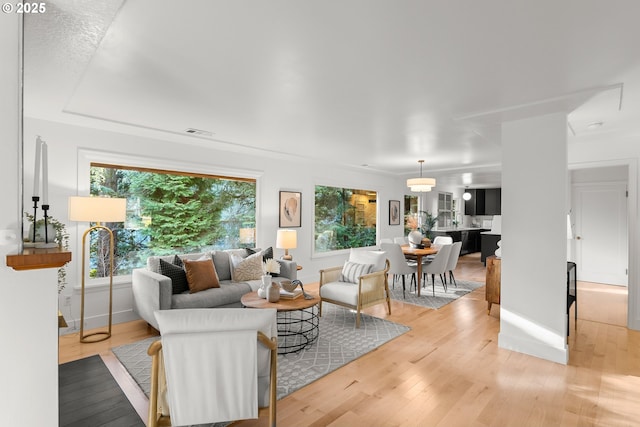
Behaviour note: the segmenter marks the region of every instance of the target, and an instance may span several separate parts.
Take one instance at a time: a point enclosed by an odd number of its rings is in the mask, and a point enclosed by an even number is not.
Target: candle
[[[42,158],[43,180],[43,205],[48,205],[48,151],[46,142],[42,142]]]
[[[39,135],[36,140],[36,147],[35,162],[34,175],[33,192],[33,196],[39,196],[39,183],[40,179],[41,155],[41,146],[42,142]]]

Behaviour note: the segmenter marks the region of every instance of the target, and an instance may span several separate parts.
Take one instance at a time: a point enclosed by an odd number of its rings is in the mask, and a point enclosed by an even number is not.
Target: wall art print
[[[389,203],[389,225],[400,225],[400,201],[398,200],[390,200]]]
[[[301,192],[280,191],[279,214],[279,227],[282,228],[301,227]]]

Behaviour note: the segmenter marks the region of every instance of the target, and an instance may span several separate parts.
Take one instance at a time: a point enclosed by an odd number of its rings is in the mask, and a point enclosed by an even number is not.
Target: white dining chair
[[[403,297],[405,297],[406,287],[406,275],[411,275],[410,288],[412,283],[416,282],[417,263],[409,264],[406,259],[399,244],[393,243],[382,243],[381,248],[386,254],[386,256],[390,263],[389,274],[394,274],[393,286],[394,288],[396,276],[402,276]]]
[[[432,242],[432,245],[438,245],[453,244],[453,238],[450,236],[435,236],[435,237]]]
[[[457,283],[456,283],[453,271],[454,271],[457,265],[459,258],[462,246],[462,242],[454,242],[452,246],[447,265],[445,275],[445,283],[447,279],[447,273],[449,276],[449,283],[453,283],[457,288]]]
[[[422,270],[425,277],[423,281],[423,288],[428,281],[428,275],[431,274],[433,295],[435,296],[435,275],[439,274],[445,291],[447,290],[446,283],[443,278],[443,274],[445,274],[447,267],[450,253],[453,245],[451,244],[441,246],[431,262],[429,264],[423,265]]]

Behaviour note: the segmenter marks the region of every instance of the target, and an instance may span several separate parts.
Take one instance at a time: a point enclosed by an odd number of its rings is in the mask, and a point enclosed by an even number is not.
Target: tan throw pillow
[[[198,260],[193,261],[184,259],[183,261],[186,273],[188,285],[191,293],[195,293],[201,291],[211,288],[219,288],[220,284],[212,259]]]
[[[261,251],[245,258],[240,257],[230,253],[232,281],[236,282],[242,282],[252,280],[260,280],[263,274],[263,257]]]

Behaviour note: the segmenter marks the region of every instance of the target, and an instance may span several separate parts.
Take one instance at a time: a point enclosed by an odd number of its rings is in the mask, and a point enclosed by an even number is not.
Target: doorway
[[[628,224],[628,166],[609,166],[587,169],[573,170],[571,174],[572,210],[571,215],[574,239],[571,243],[571,253],[578,266],[578,294],[585,297],[578,316],[584,320],[627,326],[628,288],[628,255],[629,247]]]
[[[627,286],[628,250],[626,183],[615,182],[613,183],[587,184],[574,184],[573,199],[575,230],[575,257],[578,267],[578,277],[584,281],[614,285]]]

